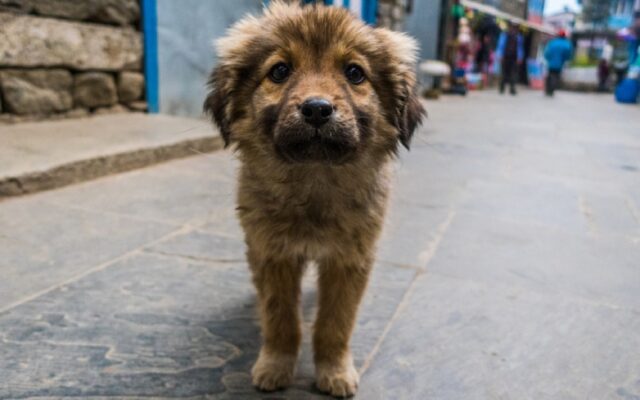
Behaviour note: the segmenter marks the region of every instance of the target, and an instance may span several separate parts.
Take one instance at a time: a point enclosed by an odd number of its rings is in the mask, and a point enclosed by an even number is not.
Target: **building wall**
[[[524,0],[501,0],[498,8],[502,11],[523,19],[526,19],[527,15],[527,2]]]
[[[488,5],[492,6],[499,10],[520,18],[526,19],[527,13],[527,0],[476,0],[479,2]]]
[[[558,30],[562,29],[571,33],[574,29],[577,15],[575,12],[561,12],[555,14],[549,15],[544,17],[544,23]]]
[[[213,45],[213,40],[223,35],[229,26],[248,13],[259,13],[263,5],[262,0],[178,0],[157,0],[157,14],[158,22],[157,31],[158,45],[159,99],[160,113],[197,117],[202,115],[202,106],[206,93],[206,83],[208,75],[216,60]]]
[[[608,25],[609,29],[615,30],[623,28],[628,27],[632,24],[635,5],[636,0],[612,0],[611,5],[610,12],[610,16],[608,21]]]
[[[143,50],[140,29],[140,3],[136,0],[0,0],[0,101],[0,122],[14,122],[84,116],[95,113],[141,111],[146,109],[146,104],[143,100],[144,82],[142,71]]]
[[[227,28],[248,13],[259,14],[265,1],[259,0],[157,0],[157,32],[159,113],[196,117],[202,116],[202,104],[206,94],[206,83],[210,72],[216,61],[213,45],[215,39],[224,35]],[[365,16],[373,0],[333,0],[331,3],[337,6],[348,6],[355,14]]]
[[[420,47],[420,57],[422,60],[427,59],[436,59],[437,56],[440,27],[441,0],[414,0],[411,12],[406,15],[405,27],[407,32],[418,40]]]

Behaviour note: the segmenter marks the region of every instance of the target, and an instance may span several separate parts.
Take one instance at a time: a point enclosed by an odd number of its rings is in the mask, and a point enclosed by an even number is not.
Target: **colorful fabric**
[[[551,40],[547,45],[545,49],[544,56],[549,69],[556,70],[561,70],[566,62],[572,59],[573,55],[573,47],[568,39],[558,37]]]

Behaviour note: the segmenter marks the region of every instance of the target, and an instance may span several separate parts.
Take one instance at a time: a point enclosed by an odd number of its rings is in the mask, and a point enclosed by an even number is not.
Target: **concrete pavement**
[[[222,147],[222,141],[217,131],[204,119],[195,119],[155,114],[124,113],[65,120],[4,125],[0,125],[0,198],[42,191],[155,164],[164,161],[212,151]]]
[[[408,154],[404,151],[398,164],[396,189],[373,278],[364,301],[352,345],[362,376],[358,399],[640,399],[640,109],[615,104],[609,96],[558,93],[556,99],[547,99],[537,92],[522,92],[516,99],[482,91],[466,98],[448,97],[427,104],[430,117]],[[294,388],[266,395],[250,387],[249,371],[259,346],[254,296],[243,253],[242,235],[233,216],[234,160],[229,153],[219,152],[166,163],[52,191],[0,201],[0,398],[136,398],[295,399],[326,398],[315,390],[308,335],[314,311],[313,271],[306,277],[304,295],[305,341]]]

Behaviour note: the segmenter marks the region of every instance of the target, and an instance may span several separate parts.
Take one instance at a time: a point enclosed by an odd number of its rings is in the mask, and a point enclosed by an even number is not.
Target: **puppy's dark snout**
[[[306,122],[317,128],[329,121],[333,112],[333,105],[326,99],[313,97],[308,99],[303,102],[300,108],[300,111]]]

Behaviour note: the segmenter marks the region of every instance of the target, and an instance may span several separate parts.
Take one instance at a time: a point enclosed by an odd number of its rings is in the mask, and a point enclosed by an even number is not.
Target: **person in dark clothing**
[[[601,59],[598,66],[598,91],[603,92],[608,92],[608,81],[610,73],[610,69],[609,64],[606,59]]]
[[[496,55],[501,62],[502,74],[500,85],[500,94],[504,93],[507,82],[510,87],[510,94],[516,95],[516,83],[518,71],[518,66],[523,62],[524,56],[523,38],[515,24],[510,24],[507,32],[502,32],[499,37],[498,44],[496,51]]]
[[[476,53],[475,60],[475,66],[476,72],[483,73],[487,73],[491,55],[490,50],[490,37],[487,35],[485,35],[480,38],[480,42],[479,47]]]

